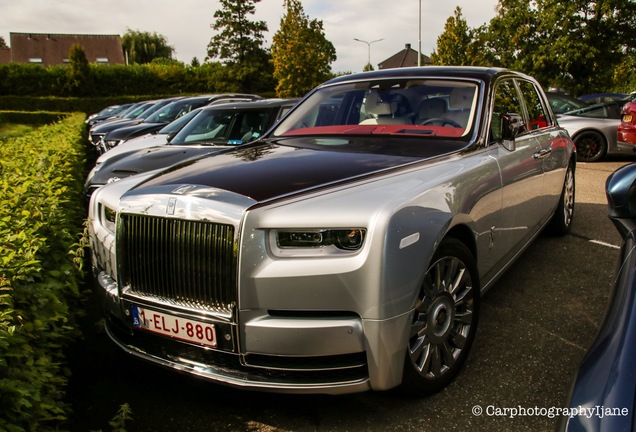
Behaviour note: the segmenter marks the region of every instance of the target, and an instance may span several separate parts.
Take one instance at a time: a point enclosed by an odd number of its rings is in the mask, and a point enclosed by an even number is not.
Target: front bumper
[[[239,388],[286,393],[311,393],[340,394],[389,389],[400,383],[404,358],[404,347],[394,335],[408,324],[409,314],[386,320],[365,320],[353,314],[339,316],[335,314],[311,315],[298,314],[281,316],[270,315],[265,311],[240,311],[236,320],[216,323],[220,333],[226,341],[216,350],[154,334],[133,327],[130,312],[130,299],[120,297],[116,281],[102,271],[94,269],[101,294],[106,320],[106,331],[110,338],[126,352],[149,361],[210,380],[217,383]],[[154,304],[153,308],[171,312],[168,306]],[[195,313],[189,313],[192,319],[203,319]]]

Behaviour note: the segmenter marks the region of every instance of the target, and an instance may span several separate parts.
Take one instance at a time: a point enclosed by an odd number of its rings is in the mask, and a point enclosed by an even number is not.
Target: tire
[[[607,142],[604,136],[600,133],[596,131],[585,131],[575,136],[574,141],[577,151],[577,160],[583,162],[594,162],[603,158],[607,151]]]
[[[547,228],[548,232],[553,235],[562,236],[568,234],[570,231],[574,214],[575,198],[575,182],[574,169],[570,163],[567,168],[562,192],[560,196],[559,203],[555,212],[551,219]]]
[[[401,388],[409,394],[420,396],[428,395],[440,391],[450,383],[459,372],[467,357],[474,339],[478,320],[480,289],[475,261],[467,247],[461,242],[452,238],[446,238],[439,246],[432,259],[417,297],[406,353],[403,377]]]

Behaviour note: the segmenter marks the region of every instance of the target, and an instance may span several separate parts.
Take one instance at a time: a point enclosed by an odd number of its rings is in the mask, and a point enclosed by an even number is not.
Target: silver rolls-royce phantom
[[[315,88],[259,141],[107,185],[93,195],[89,209],[94,272],[103,298],[107,334],[128,354],[238,388],[297,393],[346,393],[398,387],[421,395],[441,390],[457,375],[470,350],[478,322],[480,297],[542,231],[567,234],[573,218],[576,154],[572,140],[556,121],[543,90],[534,78],[510,70],[466,67],[425,67],[377,71],[335,78]]]

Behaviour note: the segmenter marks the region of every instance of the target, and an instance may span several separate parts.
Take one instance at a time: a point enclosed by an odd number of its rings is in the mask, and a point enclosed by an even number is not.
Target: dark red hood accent
[[[264,143],[257,145],[251,145],[185,163],[169,169],[165,173],[138,186],[133,193],[148,193],[150,188],[165,190],[167,185],[196,185],[212,187],[236,193],[260,202],[322,186],[366,175],[412,163],[427,158],[421,154],[415,155],[411,154],[393,155],[352,151],[343,151],[334,140],[334,149],[324,145],[319,147],[310,148]]]

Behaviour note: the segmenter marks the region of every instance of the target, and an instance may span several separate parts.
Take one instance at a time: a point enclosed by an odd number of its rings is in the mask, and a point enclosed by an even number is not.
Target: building
[[[385,69],[407,67],[418,66],[418,52],[410,47],[412,45],[407,43],[404,49],[378,64],[378,69]],[[431,65],[431,58],[425,55],[422,55],[421,60],[421,66]]]
[[[81,45],[89,62],[108,65],[123,65],[125,62],[120,35],[91,35],[69,34],[35,33],[12,33],[10,35],[10,49],[0,49],[0,63],[24,63],[39,64],[45,66],[61,65],[69,63],[70,48],[75,44]]]

